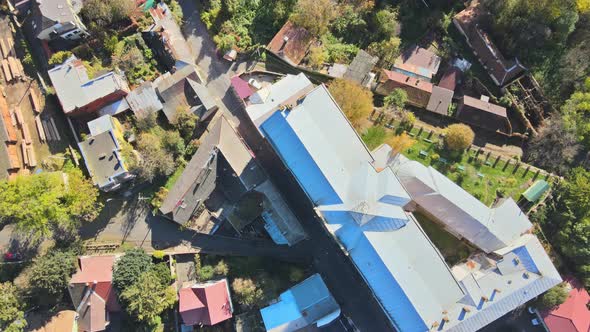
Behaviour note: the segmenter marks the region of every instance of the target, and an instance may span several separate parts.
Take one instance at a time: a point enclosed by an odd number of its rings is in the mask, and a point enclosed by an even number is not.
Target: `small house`
[[[426,108],[433,92],[433,84],[426,80],[403,74],[396,71],[383,70],[380,76],[379,83],[375,91],[380,94],[384,95],[388,95],[395,89],[399,88],[405,90],[408,96],[408,104],[410,104],[417,107]]]
[[[441,58],[431,51],[417,46],[413,46],[401,54],[396,60],[393,67],[393,70],[406,75],[411,76],[424,81],[430,82],[439,69]]]
[[[313,326],[318,328],[328,324],[340,316],[341,309],[319,274],[315,274],[281,294],[277,302],[260,310],[266,331],[273,332],[283,332],[298,331],[308,327]]]
[[[290,64],[296,66],[303,60],[310,46],[315,39],[305,28],[294,25],[291,21],[287,21],[266,47],[268,51],[269,51],[276,55]]]
[[[71,40],[76,40],[88,35],[88,31],[78,15],[83,6],[83,0],[33,0],[31,23],[34,35],[39,39],[48,41],[59,38]]]
[[[540,313],[549,332],[586,332],[590,331],[590,296],[588,292],[580,282],[574,279],[565,282],[566,287],[569,291],[568,296],[565,302],[554,308]]]
[[[468,96],[463,96],[459,101],[456,116],[459,120],[490,131],[500,132],[506,134],[511,134],[512,128],[508,117],[506,108],[489,102],[489,97],[483,96],[479,99]]]
[[[212,326],[231,318],[233,314],[233,306],[227,281],[225,278],[221,280],[204,282],[181,288],[179,291],[179,311],[182,321],[183,326]]]

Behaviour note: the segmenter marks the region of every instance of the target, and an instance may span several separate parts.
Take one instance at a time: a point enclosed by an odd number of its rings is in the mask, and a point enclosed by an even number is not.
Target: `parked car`
[[[11,262],[21,261],[22,259],[22,255],[17,253],[10,252],[6,252],[3,257],[4,257],[4,261]]]

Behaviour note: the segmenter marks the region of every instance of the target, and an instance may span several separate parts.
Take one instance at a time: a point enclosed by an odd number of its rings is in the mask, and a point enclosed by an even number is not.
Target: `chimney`
[[[409,76],[407,77],[406,78],[405,82],[409,82],[410,78]]]
[[[284,36],[283,39],[283,43],[280,48],[279,51],[279,52],[283,52],[283,51],[287,44],[289,40],[289,37],[288,36]]]
[[[465,311],[467,313],[469,313],[471,310],[469,307],[465,306],[463,307],[463,311]]]

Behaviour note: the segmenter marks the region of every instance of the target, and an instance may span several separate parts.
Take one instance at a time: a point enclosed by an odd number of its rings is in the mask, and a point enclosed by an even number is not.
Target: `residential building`
[[[94,184],[102,191],[113,191],[120,188],[121,184],[135,178],[135,175],[129,172],[124,159],[121,153],[122,148],[121,143],[124,139],[118,121],[109,115],[105,115],[87,123],[91,134],[83,141],[78,143],[81,154],[85,164]]]
[[[233,313],[233,307],[228,284],[226,279],[202,283],[196,283],[190,286],[183,286],[179,291],[179,312],[182,319],[183,326],[211,326],[231,318]]]
[[[580,282],[572,278],[565,283],[569,291],[566,301],[555,308],[541,312],[541,315],[549,332],[586,332],[590,331],[590,296],[588,292]]]
[[[357,54],[351,63],[347,68],[343,76],[345,78],[356,82],[363,86],[369,87],[373,80],[374,76],[371,72],[374,67],[380,58],[372,56],[363,50],[359,50]]]
[[[311,45],[316,40],[305,28],[294,25],[291,21],[287,21],[266,47],[266,49],[292,65],[296,66],[302,61]]]
[[[125,99],[129,107],[135,115],[137,117],[143,117],[148,114],[157,112],[163,109],[163,106],[158,96],[153,82],[145,81],[138,86],[129,93]]]
[[[430,82],[434,76],[438,71],[440,65],[441,59],[433,52],[418,46],[413,46],[401,54],[396,60],[393,67],[393,70],[402,74],[413,77],[419,80]]]
[[[439,87],[454,91],[457,86],[461,81],[463,72],[459,68],[455,66],[451,66],[451,67],[447,69],[441,78],[438,84]]]
[[[108,105],[120,101],[128,94],[129,88],[124,76],[114,72],[109,72],[94,78],[90,78],[82,61],[74,56],[72,56],[63,63],[49,70],[48,73],[59,101],[65,114],[68,115],[75,115],[86,114],[96,112]]]
[[[394,170],[397,159],[390,147],[384,146],[370,152],[325,87],[321,84],[284,107],[268,107],[266,114],[246,110],[258,129],[308,196],[324,225],[348,256],[398,331],[476,331],[561,282],[561,278],[538,239],[533,234],[525,233],[530,224],[520,210],[510,201],[499,206],[493,212],[494,222],[511,223],[518,225],[507,230],[490,224],[491,220],[484,218],[472,221],[469,216],[460,214],[451,223],[440,211],[450,207],[442,200],[422,207],[428,214],[440,217],[451,233],[467,239],[472,228],[477,228],[504,241],[505,247],[492,241],[493,246],[481,248],[465,262],[449,268],[444,258],[422,229],[412,212],[419,204],[420,192],[411,192]],[[286,85],[281,94],[299,94],[300,88]],[[460,209],[470,211],[471,200],[456,202]],[[475,245],[488,245],[487,236],[484,241],[474,240]],[[288,75],[282,80],[297,81]],[[268,100],[269,105],[276,101]]]
[[[422,108],[426,108],[433,92],[433,84],[426,80],[406,75],[396,71],[382,70],[379,81],[375,91],[380,94],[384,95],[388,95],[395,89],[399,88],[405,90],[408,96],[408,104]]]
[[[108,326],[110,322],[110,314],[121,311],[112,282],[113,267],[116,260],[116,256],[111,255],[107,256],[81,256],[78,260],[78,269],[71,279],[68,288],[71,298],[77,314],[77,320],[78,330],[86,332],[104,331]]]
[[[156,86],[156,91],[163,106],[163,111],[169,122],[175,123],[179,111],[185,110],[190,113],[195,114],[202,121],[207,120],[218,108],[216,102],[210,94],[208,90],[203,84],[193,65],[187,65],[178,69],[173,73],[168,72],[157,79],[154,83]]]
[[[267,307],[260,310],[266,331],[273,332],[282,332],[299,331],[311,326],[321,327],[331,322],[339,317],[341,311],[339,306],[319,274],[315,274],[281,294],[278,300]]]
[[[32,9],[32,17],[31,24],[33,28],[33,32],[36,37],[40,39],[49,41],[58,38],[62,38],[70,40],[76,40],[84,37],[88,35],[88,31],[78,15],[83,6],[83,0],[35,0]]]
[[[493,42],[488,34],[483,28],[485,17],[489,15],[484,6],[479,0],[472,0],[469,6],[464,10],[455,15],[453,19],[454,26],[463,34],[467,42],[472,49],[475,55],[487,71],[489,75],[496,85],[501,86],[505,85],[522,74],[526,69],[516,57],[514,60],[506,60]]]
[[[200,232],[210,234],[216,231],[222,221],[227,220],[238,233],[258,218],[262,218],[264,222],[263,226],[274,241],[280,244],[294,244],[307,237],[299,223],[256,161],[253,153],[224,116],[215,117],[201,138],[199,148],[163,201],[160,210],[165,217]]]
[[[447,116],[452,100],[454,94],[453,90],[450,90],[446,88],[434,85],[432,88],[432,93],[427,104],[426,109],[432,112]]]
[[[459,99],[456,115],[456,118],[462,121],[487,130],[507,134],[512,134],[512,127],[509,120],[506,108],[489,102],[489,97],[483,96],[479,99],[468,96],[464,96]]]

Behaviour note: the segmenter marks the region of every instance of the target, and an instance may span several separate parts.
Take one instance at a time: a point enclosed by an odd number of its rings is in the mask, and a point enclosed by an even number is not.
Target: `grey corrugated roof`
[[[140,116],[159,111],[164,107],[158,98],[155,88],[152,82],[146,81],[136,88],[129,93],[126,97],[127,102],[132,110],[136,116],[140,115]]]
[[[364,86],[366,75],[369,74],[379,59],[378,57],[374,57],[369,54],[363,50],[359,50],[352,62],[349,66],[344,75],[344,78],[352,80]]]
[[[443,115],[448,115],[448,110],[450,106],[454,92],[445,88],[442,88],[438,86],[434,85],[432,89],[432,93],[429,100],[428,104],[426,108],[427,110]]]

